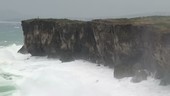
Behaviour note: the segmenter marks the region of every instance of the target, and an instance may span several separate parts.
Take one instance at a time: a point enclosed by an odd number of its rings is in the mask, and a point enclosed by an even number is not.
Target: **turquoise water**
[[[22,31],[20,22],[5,22],[1,23],[0,21],[0,46],[6,46],[11,44],[15,44],[13,43],[18,44],[22,44],[23,40],[23,32]]]
[[[14,44],[21,45],[23,42],[23,37],[22,33],[21,24],[20,22],[0,22],[0,47],[10,46],[10,45]],[[11,95],[15,90],[16,92],[16,87],[14,82],[12,78],[13,76],[13,74],[3,72],[2,70],[4,69],[0,68],[0,96],[11,96]],[[1,62],[5,59],[0,59],[0,62]],[[0,63],[0,64],[6,64],[4,63]],[[0,54],[2,54],[1,52]],[[8,54],[7,52],[6,54]]]

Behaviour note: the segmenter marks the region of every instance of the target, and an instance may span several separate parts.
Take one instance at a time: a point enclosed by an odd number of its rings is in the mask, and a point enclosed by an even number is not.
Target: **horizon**
[[[151,14],[146,13],[136,14],[132,14],[124,16],[110,17],[88,17],[90,18],[86,17],[88,18],[84,17],[43,17],[39,16],[37,17],[29,15],[25,16],[27,15],[24,16],[20,15],[20,17],[11,17],[1,18],[2,14],[0,17],[0,23],[5,23],[3,22],[8,23],[12,22],[10,21],[15,22],[19,22],[23,20],[36,19],[38,18],[43,19],[63,19],[78,20],[87,21],[97,19],[124,19],[122,18],[126,19],[130,19],[144,17],[157,17],[161,16],[164,17],[168,17],[170,16],[170,12],[156,12],[154,13],[149,13]],[[15,15],[17,15],[16,13]]]
[[[170,1],[166,0],[161,1],[157,0],[141,0],[143,1],[135,0],[125,0],[127,1],[119,0],[85,0],[87,1],[79,0],[30,0],[29,1],[19,0],[11,1],[7,0],[0,0],[2,1],[0,5],[0,10],[1,16],[0,14],[0,19],[4,19],[29,18],[38,18],[36,17],[45,18],[81,18],[79,19],[86,18],[125,18],[145,16],[160,15],[170,15],[170,7],[169,5]]]

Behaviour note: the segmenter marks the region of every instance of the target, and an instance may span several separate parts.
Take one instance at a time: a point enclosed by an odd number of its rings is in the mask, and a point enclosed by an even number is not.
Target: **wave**
[[[120,79],[120,80],[113,78],[113,69],[108,68],[103,66],[97,66],[97,64],[92,63],[82,60],[77,60],[70,62],[63,63],[56,59],[49,59],[46,57],[34,57],[29,54],[25,55],[17,53],[21,45],[14,44],[9,46],[0,47],[0,76],[3,80],[0,79],[7,88],[5,92],[8,96],[170,96],[170,86],[159,86],[159,81],[154,79],[150,77],[145,81],[140,82],[142,83],[131,83],[129,78]],[[0,91],[0,96],[7,96],[2,94],[3,92]],[[4,89],[0,87],[0,90]],[[1,86],[1,81],[0,84]]]

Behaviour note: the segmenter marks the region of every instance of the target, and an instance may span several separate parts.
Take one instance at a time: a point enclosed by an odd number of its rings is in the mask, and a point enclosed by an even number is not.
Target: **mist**
[[[12,18],[12,15],[15,19],[17,17],[30,18],[34,18],[38,17],[43,18],[112,18],[129,17],[147,15],[169,15],[170,10],[170,6],[169,5],[170,1],[168,0],[0,0],[1,1],[0,6],[0,10],[1,14],[0,17],[7,17]],[[8,13],[7,15],[3,16],[4,12]]]

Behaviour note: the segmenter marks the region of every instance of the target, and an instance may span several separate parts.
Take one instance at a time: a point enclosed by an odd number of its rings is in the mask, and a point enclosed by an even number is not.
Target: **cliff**
[[[78,59],[83,59],[100,64],[103,64],[107,66],[114,67],[114,77],[120,79],[124,77],[133,76],[132,82],[139,82],[142,80],[147,79],[147,75],[152,75],[156,78],[161,79],[161,84],[165,85],[170,83],[170,21],[170,17],[156,17],[148,17],[128,19],[101,19],[89,21],[82,21],[62,19],[34,19],[26,20],[22,21],[22,26],[24,34],[24,43],[23,47],[18,51],[22,53],[27,52],[34,56],[46,56],[54,58],[59,58],[62,62]]]

